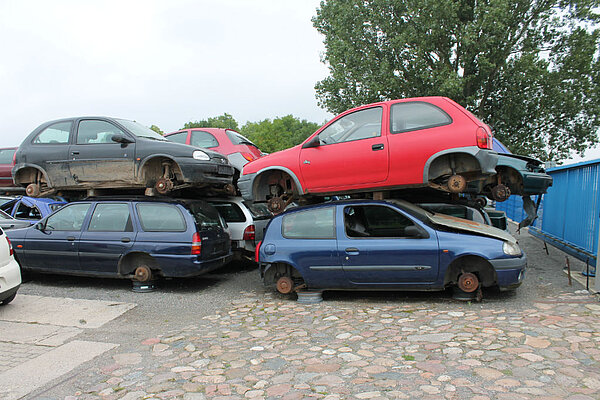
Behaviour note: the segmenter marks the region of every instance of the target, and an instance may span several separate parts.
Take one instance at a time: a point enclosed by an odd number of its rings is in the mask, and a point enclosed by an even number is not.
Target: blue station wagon
[[[511,235],[494,227],[446,215],[431,213],[404,201],[349,200],[291,209],[273,218],[257,251],[261,274],[266,286],[275,288],[283,294],[306,288],[312,290],[345,289],[442,290],[448,287],[457,287],[468,294],[484,287],[497,286],[504,290],[516,288],[523,282],[527,258]]]
[[[200,275],[226,264],[232,257],[229,237],[224,228],[223,222],[215,208],[200,200],[176,200],[165,198],[145,198],[134,199],[91,199],[71,203],[29,228],[10,230],[7,235],[13,243],[15,254],[22,268],[27,271],[78,275],[130,278],[146,283],[156,277],[187,277]]]

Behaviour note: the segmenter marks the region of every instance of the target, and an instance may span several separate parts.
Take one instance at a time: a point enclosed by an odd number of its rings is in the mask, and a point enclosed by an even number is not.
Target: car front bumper
[[[200,161],[189,158],[179,158],[175,160],[179,166],[183,175],[184,181],[186,183],[194,185],[205,184],[226,184],[231,183],[234,173],[234,168],[228,164],[220,164],[216,162],[204,161]]]
[[[246,174],[241,176],[238,181],[238,187],[241,193],[243,198],[248,201],[253,201],[252,187],[254,180],[256,176],[256,173]]]
[[[496,272],[497,276],[497,283],[501,291],[502,290],[508,290],[516,288],[521,285],[525,276],[527,264],[527,256],[523,253],[521,257],[508,258],[489,260]]]

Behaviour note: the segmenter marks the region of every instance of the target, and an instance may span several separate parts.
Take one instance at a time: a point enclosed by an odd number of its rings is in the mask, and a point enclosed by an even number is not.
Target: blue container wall
[[[547,170],[553,178],[553,186],[549,188],[543,199],[543,211],[538,212],[539,217],[530,232],[575,256],[585,261],[598,253],[598,230],[600,226],[600,160],[593,161]],[[512,195],[509,200],[503,203],[498,203],[496,208],[505,211],[508,217],[518,222],[524,218],[521,199]]]

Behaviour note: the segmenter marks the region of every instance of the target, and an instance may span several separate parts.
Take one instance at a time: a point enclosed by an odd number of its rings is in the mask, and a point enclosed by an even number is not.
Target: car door
[[[80,183],[89,182],[93,183],[122,181],[128,183],[135,181],[135,147],[134,138],[112,123],[107,121],[95,119],[85,119],[79,121],[76,129],[75,142],[69,148],[69,170],[75,182]],[[117,143],[111,139],[115,134],[124,136],[132,141],[132,143]]]
[[[79,261],[78,250],[82,227],[91,203],[74,203],[69,204],[28,230],[22,249],[25,255],[25,263],[28,268],[54,272],[70,272],[79,271]]]
[[[338,223],[338,247],[342,265],[346,276],[352,283],[383,286],[400,285],[426,285],[437,281],[439,265],[439,251],[437,237],[435,231],[414,221],[397,208],[380,204],[371,204],[367,205],[348,205],[338,210],[338,218],[344,221],[343,226]],[[416,236],[417,231],[421,236]]]
[[[112,274],[118,274],[118,263],[121,257],[133,247],[136,235],[134,231],[130,204],[126,202],[100,202],[95,205],[89,223],[82,233],[79,243],[79,259],[82,272],[94,272]]]
[[[69,171],[69,167],[68,163],[69,159],[68,153],[73,121],[62,121],[50,125],[40,131],[33,139],[29,147],[25,146],[26,150],[21,152],[21,158],[20,162],[30,164],[38,165],[46,172],[52,186],[55,187],[63,187],[72,185],[74,182]]]
[[[306,190],[316,192],[333,191],[346,187],[383,182],[387,179],[389,159],[388,153],[387,138],[382,129],[383,107],[373,107],[344,115],[329,125],[318,134],[317,138],[305,142],[300,152],[299,164]]]

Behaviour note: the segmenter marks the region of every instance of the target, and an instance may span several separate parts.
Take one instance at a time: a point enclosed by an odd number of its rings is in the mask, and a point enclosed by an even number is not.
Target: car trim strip
[[[371,271],[375,270],[394,271],[422,271],[429,270],[433,267],[429,266],[419,265],[382,265],[362,266],[359,265],[355,266],[310,266],[309,269],[314,270],[320,271],[343,270],[355,272],[356,271]]]

